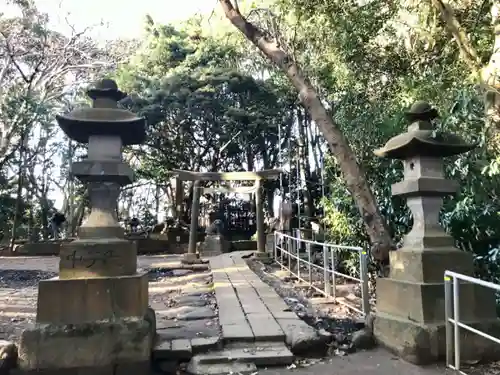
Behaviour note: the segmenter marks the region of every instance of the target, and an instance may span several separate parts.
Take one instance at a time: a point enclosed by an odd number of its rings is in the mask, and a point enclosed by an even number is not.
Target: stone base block
[[[68,279],[100,277],[132,275],[136,273],[137,267],[137,248],[136,244],[127,240],[116,238],[96,240],[84,240],[80,239],[61,245],[60,252],[59,277],[62,279]]]
[[[151,366],[148,360],[143,362],[125,362],[118,364],[96,367],[84,367],[52,369],[39,369],[27,370],[15,369],[10,372],[9,375],[128,375],[149,374]]]
[[[230,243],[221,236],[207,235],[200,249],[202,256],[216,256],[225,253],[229,252]]]
[[[33,328],[27,329],[22,333],[19,345],[19,368],[24,371],[37,370],[48,370],[84,368],[93,368],[114,369],[118,366],[128,363],[149,363],[152,349],[151,344],[151,327],[148,321],[142,318],[126,318],[80,324],[57,325],[53,324],[38,324]]]
[[[374,325],[374,335],[380,344],[407,361],[419,365],[429,364],[444,359],[446,355],[446,328],[444,323],[434,324],[421,324],[417,322],[383,313],[377,313]],[[500,348],[497,344],[462,328],[460,332],[461,356],[463,360],[492,360],[500,358]],[[500,320],[496,319],[487,321],[475,322],[462,321],[467,325],[496,337],[500,337]]]
[[[39,286],[37,312],[37,323],[74,324],[90,322],[103,319],[133,317],[143,317],[147,314],[148,302],[148,277],[146,273],[129,276],[93,278],[89,279],[52,279],[40,281]]]
[[[444,283],[422,283],[405,281],[388,278],[379,278],[377,281],[377,311],[423,323],[438,323],[444,321],[445,312]],[[479,320],[496,318],[496,306],[494,292],[478,285],[470,284],[461,284],[459,288],[460,294],[460,316],[465,320],[474,321]]]
[[[419,250],[403,248],[397,251],[390,252],[390,273],[389,277],[396,280],[403,280],[412,282],[431,283],[442,283],[445,270],[451,270],[458,273],[469,275],[473,275],[473,254],[459,250],[453,247],[446,248]]]
[[[207,263],[209,262],[201,259],[200,260],[199,254],[193,253],[195,254],[190,253],[185,253],[187,254],[184,254],[182,260],[181,258],[181,263],[183,264],[187,264],[191,265],[196,264],[202,264]]]
[[[274,254],[275,244],[275,237],[274,233],[269,233],[267,234],[266,235],[266,245],[265,243],[266,248],[266,252],[270,254]]]
[[[251,240],[242,240],[238,241],[231,241],[230,246],[231,251],[256,251],[257,249],[257,241]]]
[[[56,256],[60,254],[61,241],[46,241],[48,242],[29,243],[23,244],[15,247],[14,255],[42,256],[46,256],[47,255],[52,256]]]

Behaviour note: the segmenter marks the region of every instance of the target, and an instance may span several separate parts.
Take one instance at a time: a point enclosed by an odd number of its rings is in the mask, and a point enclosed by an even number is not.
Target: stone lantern
[[[443,198],[456,192],[458,184],[445,178],[443,171],[443,158],[463,153],[473,149],[475,145],[467,144],[454,134],[438,133],[433,129],[432,120],[438,117],[438,111],[425,102],[421,101],[415,103],[405,115],[409,126],[407,132],[390,139],[384,147],[374,152],[377,156],[402,160],[404,165],[404,180],[392,185],[392,195],[405,198],[413,216],[413,229],[405,236],[403,247],[390,253],[390,273],[388,278],[379,278],[377,282],[377,310],[373,333],[379,342],[405,359],[416,364],[424,364],[439,360],[445,356],[445,322],[444,271],[448,270],[468,275],[473,275],[473,255],[455,248],[453,238],[442,229],[438,221]],[[460,286],[460,320],[474,326],[497,325],[494,295],[481,287],[471,284]],[[463,356],[477,357],[487,343],[481,336],[469,334],[462,330]]]
[[[87,186],[92,210],[87,220],[78,230],[78,237],[75,241],[62,245],[60,252],[59,277],[39,282],[39,287],[36,326],[23,332],[20,348],[20,367],[25,370],[88,368],[103,374],[115,374],[117,367],[139,366],[136,373],[148,368],[154,332],[154,320],[148,307],[148,282],[147,273],[137,273],[137,246],[124,238],[124,232],[117,220],[117,200],[121,187],[133,182],[133,170],[122,159],[122,146],[142,143],[145,138],[145,120],[124,109],[119,109],[117,103],[127,95],[120,91],[114,81],[106,79],[87,92],[93,103],[91,108],[77,109],[66,115],[57,116],[58,124],[70,139],[80,143],[88,144],[88,155],[84,160],[73,163],[71,172]]]

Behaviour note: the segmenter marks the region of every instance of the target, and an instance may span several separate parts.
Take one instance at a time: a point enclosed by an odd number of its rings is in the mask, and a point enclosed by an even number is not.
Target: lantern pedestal
[[[472,255],[453,248],[429,250],[399,250],[390,253],[391,270],[389,278],[378,278],[377,283],[377,311],[374,327],[374,335],[380,343],[409,362],[422,365],[435,362],[443,358],[446,354],[445,324],[444,271],[451,270],[468,275],[472,274],[473,264]],[[500,333],[500,325],[496,317],[496,305],[493,291],[477,285],[464,284],[459,287],[460,321],[498,337]],[[461,351],[463,359],[495,358],[500,352],[490,341],[461,328]]]

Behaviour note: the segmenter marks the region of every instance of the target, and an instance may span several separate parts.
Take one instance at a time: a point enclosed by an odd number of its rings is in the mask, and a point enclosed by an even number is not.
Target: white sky
[[[207,14],[211,12],[218,6],[216,0],[185,0],[181,1],[169,0],[141,0],[137,1],[131,0],[34,0],[40,11],[48,13],[52,25],[59,31],[69,31],[66,19],[79,30],[89,26],[97,25],[103,22],[105,26],[94,32],[94,36],[100,39],[130,38],[140,36],[142,32],[146,13],[150,14],[156,23],[166,23],[184,20],[197,13]],[[5,0],[0,0],[0,5]]]

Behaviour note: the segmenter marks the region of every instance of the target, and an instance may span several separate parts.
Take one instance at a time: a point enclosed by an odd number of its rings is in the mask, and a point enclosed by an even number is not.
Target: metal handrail
[[[329,243],[303,239],[279,232],[274,232],[274,250],[273,255],[276,262],[284,269],[299,280],[307,284],[312,288],[327,298],[331,298],[335,301],[366,316],[370,311],[368,280],[367,253],[364,249],[360,247],[346,246]],[[340,277],[361,283],[361,288],[362,306],[361,310],[340,300],[337,300],[336,285],[336,277]],[[342,250],[355,251],[359,253],[360,261],[360,279],[340,272],[336,270],[336,253]],[[311,245],[322,246],[323,260],[323,267],[313,263],[312,259]],[[317,269],[323,272],[324,290],[312,285],[312,269]],[[306,264],[308,269],[309,281],[304,279],[301,275],[300,269],[301,263]],[[299,252],[301,243],[305,244],[307,249],[308,259],[303,259],[299,256]],[[291,261],[294,258],[297,262],[297,271],[292,270]],[[288,266],[286,266],[283,259],[285,254],[288,255]],[[287,249],[284,248],[284,243],[287,243]]]
[[[462,374],[466,374],[460,370],[461,355],[460,340],[460,327],[494,342],[500,345],[500,339],[487,334],[461,322],[460,321],[460,314],[459,307],[460,303],[459,288],[460,285],[459,280],[479,285],[500,292],[500,285],[496,284],[458,273],[446,270],[444,274],[445,288],[445,312],[446,334],[446,366]]]

